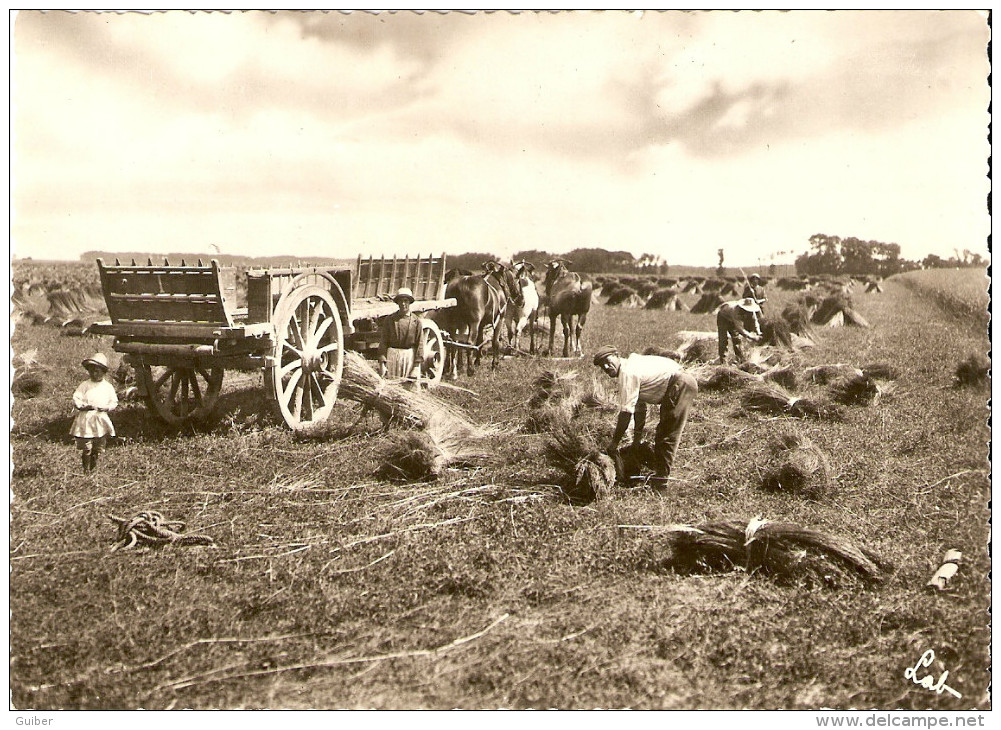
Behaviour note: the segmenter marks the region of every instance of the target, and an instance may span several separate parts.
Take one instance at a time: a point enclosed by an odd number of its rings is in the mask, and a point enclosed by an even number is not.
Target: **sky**
[[[208,252],[289,257],[491,252],[505,258],[528,248],[560,253],[584,246],[655,254],[670,264],[716,266],[721,247],[728,265],[790,263],[816,233],[898,243],[906,259],[967,249],[988,255],[988,31],[986,14],[974,11],[608,12],[440,13],[169,12],[161,13],[20,12],[14,17],[12,63],[12,239],[16,256],[75,259],[84,251]]]

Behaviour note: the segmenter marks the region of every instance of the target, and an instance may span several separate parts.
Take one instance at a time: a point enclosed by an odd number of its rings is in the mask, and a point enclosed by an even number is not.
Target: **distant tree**
[[[926,269],[937,268],[947,268],[950,264],[948,260],[943,259],[939,256],[934,254],[930,254],[924,258],[921,263],[922,267]]]
[[[499,257],[496,254],[471,252],[467,253],[447,256],[447,265],[449,269],[458,268],[469,270],[475,272],[480,272],[484,262],[491,261],[498,261]]]
[[[716,270],[716,274],[719,278],[725,275],[724,260],[724,249],[719,247],[718,252],[718,265]]]
[[[545,251],[532,249],[528,250],[518,251],[512,255],[512,262],[522,261],[526,261],[532,264],[536,269],[540,269],[546,266],[550,262],[558,256]]]

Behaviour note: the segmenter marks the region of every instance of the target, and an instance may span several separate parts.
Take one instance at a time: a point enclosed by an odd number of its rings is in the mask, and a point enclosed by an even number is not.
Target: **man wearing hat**
[[[603,346],[596,353],[592,362],[612,378],[618,379],[618,415],[615,430],[606,450],[614,457],[617,453],[620,442],[628,429],[631,419],[634,425],[633,440],[635,446],[641,445],[648,405],[655,404],[660,405],[660,419],[655,433],[654,450],[654,479],[665,480],[669,476],[687,419],[690,407],[698,391],[697,381],[692,375],[684,371],[679,363],[667,357],[634,353],[624,360],[613,346]]]
[[[94,471],[100,453],[104,447],[108,436],[115,436],[115,429],[108,413],[117,407],[118,399],[114,387],[104,378],[110,367],[107,357],[102,353],[97,353],[81,362],[90,377],[81,383],[73,394],[73,404],[77,412],[70,430],[82,455],[82,463],[85,474]]]
[[[744,299],[723,303],[717,310],[718,348],[720,364],[726,363],[727,337],[732,341],[734,353],[739,361],[743,361],[744,357],[739,344],[739,338],[743,337],[756,343],[761,340],[761,330],[757,315],[761,312],[760,308],[753,298],[749,297]]]
[[[424,339],[421,318],[409,310],[415,298],[410,288],[401,287],[393,298],[399,307],[399,311],[383,319],[380,337],[379,353],[380,373],[382,377],[394,379],[410,378],[419,379],[424,355]]]
[[[763,285],[762,286],[760,276],[756,273],[752,273],[745,285],[742,296],[744,298],[753,298],[761,310],[762,317],[763,315],[763,303],[767,301]]]

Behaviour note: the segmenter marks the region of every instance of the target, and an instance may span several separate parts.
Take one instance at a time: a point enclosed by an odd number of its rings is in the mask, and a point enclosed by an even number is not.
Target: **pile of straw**
[[[706,314],[714,312],[724,301],[717,292],[706,291],[690,310],[694,314]],[[707,281],[706,288],[707,290],[709,285]]]
[[[674,311],[686,311],[689,309],[681,301],[678,297],[678,290],[669,288],[655,290],[646,303],[645,308],[650,309]]]
[[[716,332],[682,331],[676,334],[682,340],[676,350],[682,361],[687,363],[692,362],[709,362],[718,359],[718,338]]]
[[[971,354],[957,366],[955,373],[955,386],[960,387],[969,387],[984,388],[989,387],[991,378],[990,374],[991,360],[979,351]]]
[[[544,371],[535,381],[535,391],[529,402],[529,411],[525,424],[525,430],[530,433],[540,433],[548,431],[553,422],[561,418],[574,418],[585,408],[601,411],[612,411],[617,409],[615,400],[603,384],[598,381],[597,374],[592,372],[586,377],[581,377],[577,371],[560,374],[553,371]]]
[[[615,466],[619,481],[627,482],[634,477],[640,475],[644,469],[653,469],[655,464],[655,454],[652,446],[647,441],[638,444],[632,443],[625,447],[620,448],[616,455]]]
[[[844,363],[835,363],[833,364],[824,364],[804,369],[802,374],[807,381],[819,385],[826,385],[838,379],[843,378],[863,375],[862,371],[855,367]]]
[[[31,349],[15,355],[12,360],[14,375],[10,390],[15,396],[29,399],[40,395],[44,389],[45,383],[41,373],[50,369],[39,362],[37,349]]]
[[[822,451],[808,438],[792,429],[782,429],[772,437],[768,445],[769,455],[762,482],[762,488],[767,491],[790,493],[802,495],[812,499],[819,499],[829,491],[831,484],[828,462]]]
[[[474,438],[488,435],[486,430],[470,421],[461,409],[438,398],[423,390],[415,389],[411,390],[381,378],[367,361],[360,355],[350,350],[345,352],[342,378],[338,395],[357,402],[379,413],[387,424],[396,424],[417,428],[426,428],[433,422],[440,428],[444,428],[455,434]]]
[[[876,363],[864,366],[861,369],[862,374],[870,378],[878,380],[896,380],[900,375],[900,369],[893,365],[888,363]]]
[[[792,332],[788,323],[782,319],[771,319],[763,322],[762,327],[762,337],[761,344],[770,345],[776,347],[781,347],[791,350],[795,349],[792,338]]]
[[[651,345],[643,350],[642,354],[647,355],[653,355],[668,358],[680,362],[682,359],[681,355],[676,351],[654,345]]]
[[[881,394],[881,390],[875,381],[862,373],[839,379],[830,385],[830,390],[832,397],[836,402],[853,406],[866,406],[875,403]]]
[[[555,418],[550,427],[544,447],[545,454],[551,465],[564,474],[560,484],[563,496],[573,505],[585,505],[607,496],[616,480],[616,466],[609,456],[601,452],[593,435],[587,430],[576,425],[570,418]]]
[[[812,417],[833,420],[841,420],[844,416],[844,410],[837,405],[805,398],[796,398],[782,387],[771,383],[763,382],[750,384],[741,401],[741,408],[745,411],[776,415],[786,415],[796,417]]]
[[[850,297],[843,294],[835,294],[824,299],[813,316],[812,322],[819,325],[831,327],[851,325],[868,328],[869,324],[859,313],[854,310]]]
[[[750,383],[761,382],[761,376],[749,373],[741,369],[727,365],[720,365],[706,364],[692,370],[691,373],[696,377],[700,390],[709,391],[724,391],[737,389],[745,386]]]
[[[761,374],[765,381],[774,383],[789,390],[793,390],[798,386],[796,370],[790,365],[777,365]]]
[[[869,584],[882,582],[884,575],[884,564],[872,552],[857,547],[849,541],[792,523],[768,521],[754,518],[746,526],[736,521],[710,523],[701,525],[674,525],[667,528],[667,539],[672,554],[666,564],[682,572],[714,572],[738,569],[788,580],[802,580],[833,586],[857,582]]]
[[[408,431],[393,435],[380,454],[379,476],[391,481],[422,482],[440,478],[448,468],[484,465],[492,459],[493,444],[491,436],[472,437],[467,434],[457,434],[450,431],[447,423],[437,424],[434,420],[426,431]]]

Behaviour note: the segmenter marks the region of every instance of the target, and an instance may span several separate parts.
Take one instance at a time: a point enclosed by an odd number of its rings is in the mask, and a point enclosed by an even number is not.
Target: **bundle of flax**
[[[715,390],[722,391],[737,389],[752,383],[761,382],[761,376],[747,372],[741,369],[728,365],[703,364],[694,368],[689,372],[697,379],[700,390],[711,391]]]
[[[718,337],[716,332],[682,331],[676,334],[682,340],[676,350],[682,361],[687,362],[709,362],[718,358]]]
[[[477,437],[488,435],[484,429],[471,422],[460,409],[435,397],[426,391],[418,389],[409,389],[383,379],[363,357],[352,351],[345,351],[342,379],[338,394],[377,411],[387,423],[397,423],[419,428],[427,428],[433,421],[454,433]]]
[[[873,379],[860,372],[836,381],[830,387],[830,391],[834,400],[845,405],[855,405],[864,406],[873,404],[878,400],[882,390]]]
[[[548,431],[555,422],[565,417],[571,419],[576,417],[584,407],[601,411],[611,411],[617,408],[612,396],[603,384],[598,381],[594,373],[582,378],[576,370],[561,374],[546,370],[535,380],[535,392],[529,402],[529,412],[524,425],[525,430],[530,433],[542,433]]]
[[[882,581],[885,566],[880,559],[868,550],[860,549],[849,541],[792,523],[776,522],[754,518],[746,524],[734,521],[717,522],[698,525],[672,525],[666,528],[666,536],[671,552],[666,564],[682,572],[714,572],[738,569],[788,579],[812,580],[830,586],[858,580],[868,584]]]
[[[437,479],[450,467],[483,466],[491,461],[495,452],[493,441],[496,433],[455,428],[455,421],[433,415],[425,430],[405,432],[393,435],[381,452],[379,475],[393,481],[420,482]]]
[[[827,459],[823,453],[810,439],[790,427],[778,431],[771,439],[769,445],[769,459],[765,470],[762,486],[764,490],[798,494],[814,499],[824,496],[830,488],[831,481]]]
[[[840,363],[824,364],[807,368],[803,371],[803,375],[806,380],[815,384],[824,385],[828,384],[839,378],[863,374],[861,370],[851,365]]]
[[[787,390],[773,383],[764,382],[750,384],[741,401],[741,407],[743,411],[798,417],[813,417],[834,420],[838,420],[844,417],[844,410],[835,404],[792,396]]]
[[[616,476],[615,464],[609,456],[601,452],[592,434],[574,423],[569,417],[555,418],[549,429],[544,451],[551,464],[565,475],[560,487],[567,500],[576,505],[585,505],[607,496],[615,482]]]

